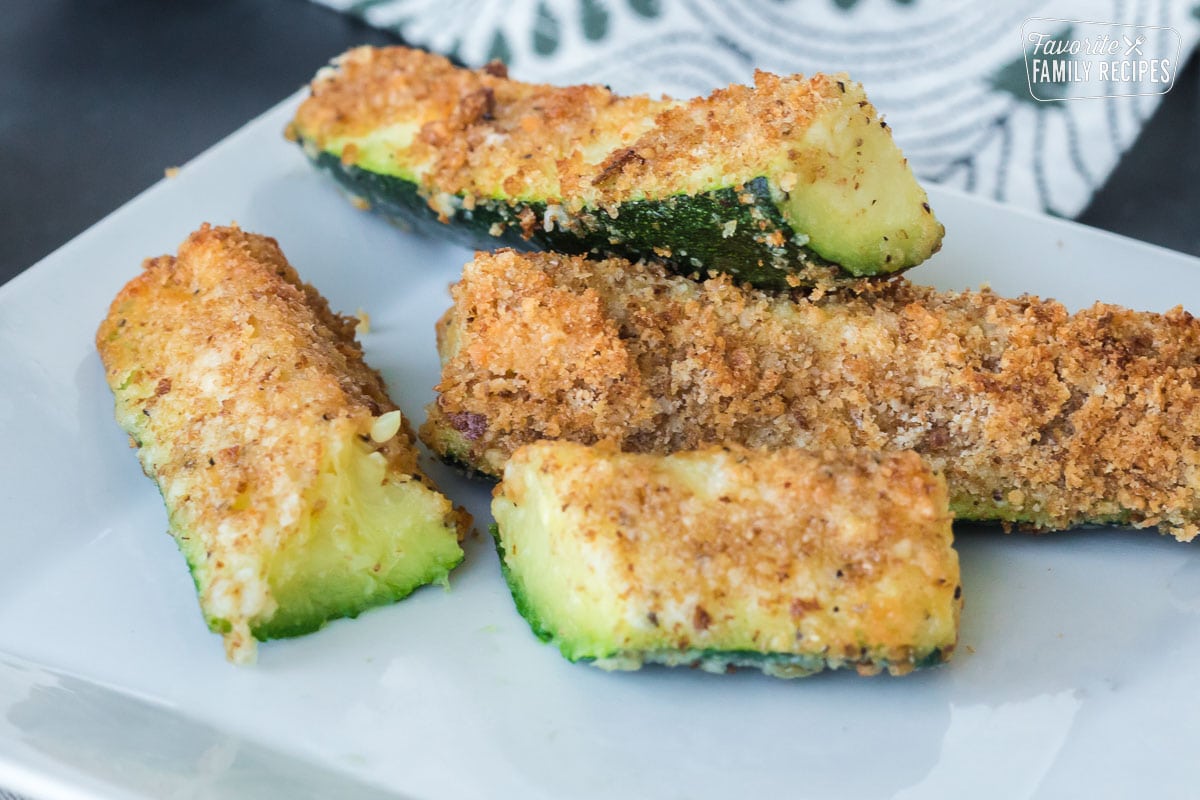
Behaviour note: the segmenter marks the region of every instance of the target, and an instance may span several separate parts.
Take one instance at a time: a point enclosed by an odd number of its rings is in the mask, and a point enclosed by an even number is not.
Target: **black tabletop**
[[[396,38],[304,0],[18,0],[5,4],[0,30],[0,172],[5,190],[0,195],[0,284],[19,273],[163,176],[164,167],[182,164],[304,84],[321,64],[352,45],[393,43]],[[1200,256],[1200,58],[1192,58],[1174,88],[1109,180],[1079,219],[1085,223]]]

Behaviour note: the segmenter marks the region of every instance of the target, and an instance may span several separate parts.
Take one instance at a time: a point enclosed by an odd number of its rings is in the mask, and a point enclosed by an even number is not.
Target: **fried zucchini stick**
[[[1196,536],[1200,510],[1200,323],[1181,308],[1162,314],[1136,312],[1101,303],[1073,315],[1057,302],[1029,297],[1005,299],[990,292],[940,292],[899,280],[864,293],[793,297],[740,288],[724,277],[698,283],[669,275],[655,265],[507,252],[476,257],[452,290],[454,305],[438,326],[444,371],[422,435],[436,452],[484,473],[497,476],[516,447],[541,438],[615,442],[627,451],[667,453],[715,442],[760,447],[914,449],[947,478],[953,511],[959,519],[996,520],[1042,531],[1093,522],[1156,526],[1184,541]]]
[[[798,677],[828,668],[854,667],[862,674],[903,673],[948,659],[956,644],[962,595],[945,483],[912,452],[893,454],[852,451],[751,450],[726,446],[662,456],[623,453],[561,441],[544,441],[519,448],[507,464],[493,503],[497,546],[516,605],[538,636],[555,644],[567,659],[589,661],[604,669],[637,669],[645,663],[686,664],[721,673],[732,667],[755,667],[777,677]]]
[[[421,584],[442,581],[463,556],[459,543],[471,520],[442,496],[418,467],[414,436],[354,338],[355,319],[334,314],[314,288],[302,282],[271,238],[206,225],[183,242],[178,255],[147,259],[143,272],[120,291],[95,338],[116,402],[116,419],[132,439],[145,473],[156,481],[168,510],[170,531],[187,560],[209,628],[223,634],[228,658],[242,663],[255,658],[254,640],[305,634],[335,617],[352,616],[371,606],[400,599]]]
[[[921,263],[940,247],[943,231],[890,130],[868,100],[863,87],[845,75],[781,76],[757,72],[752,86],[734,85],[688,101],[617,96],[601,85],[552,86],[511,81],[499,63],[477,71],[460,68],[441,56],[401,47],[359,47],[319,72],[287,132],[316,167],[331,174],[352,196],[355,204],[398,222],[487,249],[508,246],[576,253],[599,252],[635,258],[658,256],[685,272],[733,272],[741,283],[784,288],[890,274]]]

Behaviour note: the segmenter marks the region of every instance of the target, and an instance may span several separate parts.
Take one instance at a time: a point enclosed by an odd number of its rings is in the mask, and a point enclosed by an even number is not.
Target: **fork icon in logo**
[[[1127,48],[1124,54],[1127,57],[1136,52],[1137,56],[1142,56],[1141,45],[1145,43],[1145,36],[1139,34],[1135,40],[1131,40],[1128,36],[1123,34],[1122,37]]]

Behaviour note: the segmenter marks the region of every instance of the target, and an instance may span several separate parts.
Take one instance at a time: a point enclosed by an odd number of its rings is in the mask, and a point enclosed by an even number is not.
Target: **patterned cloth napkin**
[[[1027,74],[1027,18],[1058,18],[1058,22],[1036,23],[1060,39],[1092,39],[1105,28],[1073,19],[1143,26],[1149,38],[1133,54],[1153,57],[1166,52],[1180,69],[1200,36],[1200,0],[847,0],[380,0],[316,0],[399,34],[406,42],[453,56],[474,67],[499,57],[517,79],[561,84],[583,82],[607,84],[620,92],[692,96],[732,82],[749,82],[755,68],[781,73],[846,72],[865,85],[868,95],[888,120],[898,141],[920,178],[1068,218],[1081,212],[1161,101],[1162,94],[1041,101],[1033,96]],[[1082,98],[1091,92],[1061,76],[1038,89],[1041,97]],[[1092,60],[1085,54],[1066,55],[1064,60]]]

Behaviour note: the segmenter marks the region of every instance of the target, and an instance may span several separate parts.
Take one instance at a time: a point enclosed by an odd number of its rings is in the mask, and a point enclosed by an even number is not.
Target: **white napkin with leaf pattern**
[[[732,82],[748,82],[755,68],[781,73],[846,72],[865,85],[869,97],[886,117],[919,178],[1068,218],[1081,212],[1162,99],[1162,94],[1040,101],[1031,94],[1024,26],[1029,17],[1062,20],[1036,23],[1059,39],[1091,41],[1101,28],[1077,20],[1117,23],[1133,37],[1147,33],[1133,57],[1169,54],[1180,69],[1200,36],[1200,0],[1025,0],[1003,3],[988,0],[581,0],[315,0],[397,33],[408,43],[453,56],[474,67],[497,57],[507,63],[514,79],[556,83],[605,83],[620,92],[692,96]],[[1041,96],[1084,98],[1087,90],[1059,72],[1038,90]],[[1089,60],[1086,54],[1066,54],[1064,60]]]

